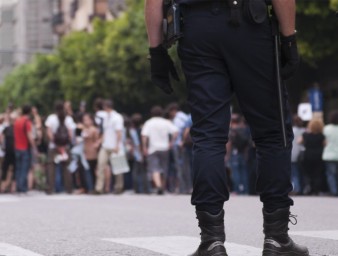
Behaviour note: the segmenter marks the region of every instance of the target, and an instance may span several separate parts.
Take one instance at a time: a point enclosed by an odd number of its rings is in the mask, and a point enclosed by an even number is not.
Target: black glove
[[[296,35],[292,35],[287,37],[281,36],[281,65],[282,63],[281,74],[281,75],[284,81],[285,80],[289,79],[294,76],[299,66],[300,60],[297,44],[296,37]]]
[[[168,94],[172,94],[173,90],[170,82],[170,78],[169,73],[175,80],[179,81],[179,77],[176,70],[173,62],[169,55],[167,50],[161,45],[159,46],[154,48],[150,48],[149,50],[150,54],[151,72],[151,78],[152,82],[166,93]]]

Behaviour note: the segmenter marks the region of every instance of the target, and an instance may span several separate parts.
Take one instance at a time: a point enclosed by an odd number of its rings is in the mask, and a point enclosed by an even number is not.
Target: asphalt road
[[[48,196],[41,194],[35,194],[26,196],[0,196],[0,256],[162,256],[185,256],[197,246],[199,233],[193,207],[189,204],[189,196],[166,195],[162,197],[153,195],[149,196],[128,195],[116,196],[112,195],[102,196],[70,196],[66,195]],[[312,255],[338,256],[338,199],[325,197],[297,197],[292,212],[298,216],[298,225],[290,227],[295,241],[309,246]],[[227,247],[229,251],[229,256],[260,256],[263,239],[262,230],[261,204],[257,197],[245,197],[233,196],[225,208],[226,215]]]

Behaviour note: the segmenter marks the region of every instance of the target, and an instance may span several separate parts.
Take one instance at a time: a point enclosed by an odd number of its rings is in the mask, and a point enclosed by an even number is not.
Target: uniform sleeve
[[[141,133],[142,136],[149,136],[149,124],[146,122],[143,127]]]

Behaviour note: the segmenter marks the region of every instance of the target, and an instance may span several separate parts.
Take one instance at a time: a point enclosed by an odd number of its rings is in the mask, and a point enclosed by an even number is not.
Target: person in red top
[[[27,105],[22,107],[22,116],[17,119],[14,124],[14,134],[16,165],[16,177],[17,193],[26,193],[28,189],[27,182],[27,177],[30,167],[31,149],[35,150],[35,145],[34,140],[32,134],[32,124],[29,118],[31,111],[31,107]]]

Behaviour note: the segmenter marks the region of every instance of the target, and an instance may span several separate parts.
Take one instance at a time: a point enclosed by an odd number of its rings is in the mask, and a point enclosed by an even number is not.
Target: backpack
[[[60,123],[60,124],[54,136],[54,142],[56,145],[57,146],[66,146],[70,144],[70,138],[68,129],[64,123]]]
[[[104,124],[104,118],[101,117],[97,115],[95,117],[95,122],[99,130],[100,135],[102,135],[104,132],[104,126],[103,128]]]

